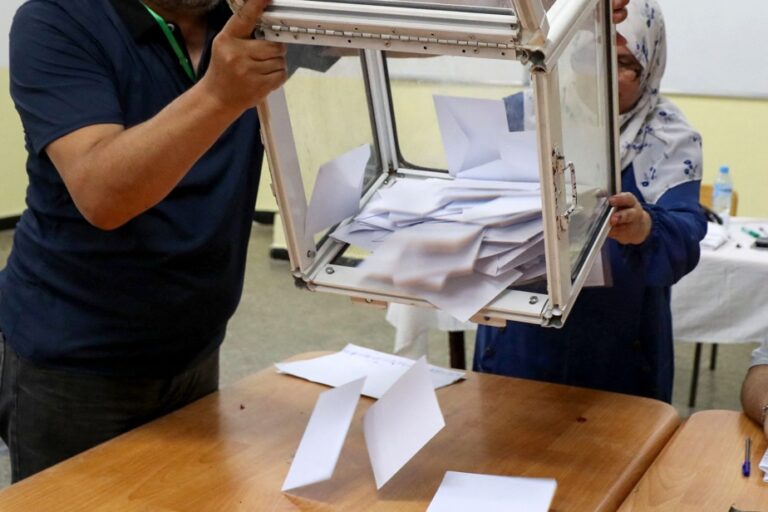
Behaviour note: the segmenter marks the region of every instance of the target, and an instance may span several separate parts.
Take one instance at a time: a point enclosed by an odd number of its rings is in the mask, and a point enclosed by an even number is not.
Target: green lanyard
[[[172,33],[168,25],[163,18],[148,6],[142,2],[143,5],[156,21],[167,39],[178,59],[184,71],[193,83],[197,81],[196,75],[189,60],[181,48],[178,42]]]

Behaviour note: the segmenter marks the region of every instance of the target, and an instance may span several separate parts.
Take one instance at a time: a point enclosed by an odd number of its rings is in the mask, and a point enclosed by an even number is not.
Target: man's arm
[[[56,140],[47,146],[46,151],[59,172],[77,207],[87,220],[95,226],[107,230],[119,227],[163,200],[198,160],[242,113],[255,106],[285,81],[284,46],[275,43],[253,40],[251,36],[268,0],[248,0],[237,15],[233,16],[214,41],[210,66],[204,78],[151,119],[128,129],[116,124],[96,124],[75,131]]]
[[[768,438],[768,420],[765,419],[764,409],[768,404],[768,364],[759,364],[751,368],[748,373],[743,384],[741,396],[742,406],[745,413],[752,419],[761,425]]]

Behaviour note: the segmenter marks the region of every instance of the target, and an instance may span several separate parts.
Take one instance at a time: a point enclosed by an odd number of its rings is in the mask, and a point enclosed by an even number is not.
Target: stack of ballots
[[[330,236],[336,240],[366,249],[373,253],[359,265],[368,279],[388,283],[408,293],[426,300],[462,321],[468,320],[514,283],[539,277],[545,273],[544,248],[536,136],[534,131],[510,132],[504,101],[446,97],[434,97],[450,174],[444,178],[419,178],[397,179],[378,190],[362,210],[349,221],[341,224]]]

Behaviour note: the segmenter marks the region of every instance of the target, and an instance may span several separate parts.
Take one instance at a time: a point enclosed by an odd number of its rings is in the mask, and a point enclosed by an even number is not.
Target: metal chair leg
[[[466,370],[466,359],[465,336],[463,331],[448,332],[449,342],[450,362],[450,366],[455,369],[459,369]]]
[[[696,404],[696,399],[697,393],[700,364],[701,355],[702,349],[702,343],[696,343],[695,350],[693,369],[690,392],[689,403],[689,407],[694,408]]]
[[[713,344],[711,349],[710,366],[710,370],[715,370],[716,368],[718,352],[718,344]]]

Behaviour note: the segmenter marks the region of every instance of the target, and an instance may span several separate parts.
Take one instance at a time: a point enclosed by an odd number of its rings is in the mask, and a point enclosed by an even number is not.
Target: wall
[[[8,94],[8,70],[0,68],[0,111],[0,218],[4,218],[19,215],[24,208],[25,191],[27,184],[27,178],[25,170],[25,163],[26,155],[21,124]]]
[[[766,165],[768,156],[768,100],[748,100],[698,97],[670,96],[685,113],[691,123],[703,134],[705,171],[704,182],[713,183],[720,165],[730,165],[734,181],[734,186],[739,195],[739,208],[738,212],[739,216],[768,217],[768,172]]]
[[[768,100],[753,100],[726,98],[669,95],[671,99],[684,111],[692,125],[702,133],[704,141],[705,182],[713,183],[720,165],[730,165],[739,198],[739,216],[768,217],[768,168],[764,169],[768,160],[768,107]],[[426,117],[425,109],[431,109],[431,100],[419,92],[420,88],[403,84],[393,87],[396,109],[412,118]],[[406,157],[427,142],[434,143],[439,139],[434,130],[421,130],[413,133],[399,133],[402,149]],[[274,201],[269,193],[262,193],[256,208],[263,210],[275,211]],[[269,176],[265,171],[262,191],[267,191]],[[459,85],[444,93],[463,93]],[[400,126],[415,126],[416,122],[406,122]],[[319,133],[328,133],[328,129],[318,129]],[[305,176],[305,183],[309,183]]]
[[[739,215],[768,217],[768,170],[763,168],[768,160],[768,100],[748,100],[702,97],[671,96],[673,100],[682,108],[691,122],[704,135],[705,159],[705,181],[713,182],[720,164],[731,165],[736,188],[740,195]],[[27,181],[24,169],[25,156],[21,126],[8,94],[8,69],[0,69],[0,153],[0,218],[17,215],[24,209],[24,198]],[[275,207],[266,185],[260,194],[259,209],[269,210]],[[406,93],[397,98],[405,105],[413,104],[413,112],[424,101]],[[402,139],[408,139],[408,134],[401,134]],[[319,133],[329,133],[326,129]],[[414,133],[413,140],[418,139]]]

